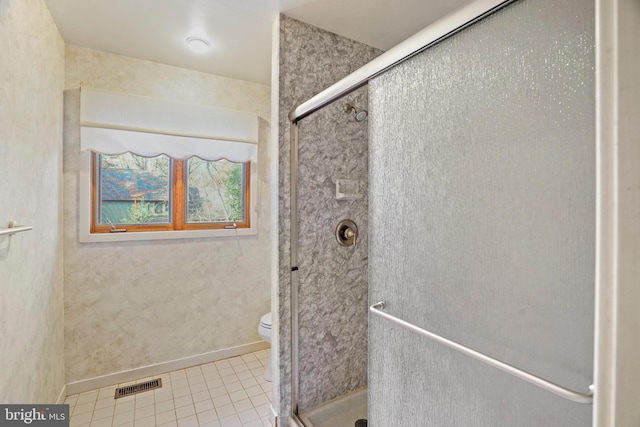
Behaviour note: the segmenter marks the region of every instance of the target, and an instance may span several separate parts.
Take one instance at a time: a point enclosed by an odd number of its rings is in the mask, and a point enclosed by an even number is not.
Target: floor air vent
[[[137,384],[119,388],[116,389],[114,398],[116,399],[155,389],[162,387],[162,382],[161,378],[156,379]]]

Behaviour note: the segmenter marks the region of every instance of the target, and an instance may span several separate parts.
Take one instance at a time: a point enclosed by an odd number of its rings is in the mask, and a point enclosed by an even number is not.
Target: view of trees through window
[[[187,176],[188,192],[187,223],[202,222],[216,222],[243,221],[244,188],[243,181],[243,164],[233,163],[226,160],[208,161],[193,156],[187,163]]]
[[[101,225],[122,224],[131,225],[172,223],[173,191],[173,162],[168,156],[162,155],[151,159],[129,153],[119,155],[98,155],[99,196],[97,198],[99,217],[96,222]],[[187,194],[182,199],[186,199],[186,223],[230,222],[244,220],[244,165],[221,160],[217,161],[208,161],[194,157],[186,161],[185,187]]]

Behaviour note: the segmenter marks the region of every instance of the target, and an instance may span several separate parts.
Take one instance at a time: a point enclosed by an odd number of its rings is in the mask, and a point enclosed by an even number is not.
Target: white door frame
[[[640,382],[640,259],[640,33],[640,0],[596,0],[596,66],[597,188],[596,322],[594,427],[640,427],[640,407],[638,393]]]

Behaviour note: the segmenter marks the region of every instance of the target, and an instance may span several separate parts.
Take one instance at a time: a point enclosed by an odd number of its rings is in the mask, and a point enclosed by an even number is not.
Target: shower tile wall
[[[299,349],[300,387],[299,408],[300,412],[367,385],[367,271],[368,241],[367,237],[368,209],[367,185],[368,165],[368,146],[367,121],[356,122],[353,114],[347,114],[344,109],[345,101],[360,106],[368,104],[366,88],[302,120],[299,130],[299,296]],[[359,234],[354,247],[340,247],[335,237],[335,227],[342,219],[351,219],[357,225]],[[335,179],[351,179],[359,182],[358,198],[351,200],[336,200]]]
[[[290,142],[288,113],[294,107],[355,70],[380,54],[379,50],[284,16],[280,18],[279,86],[279,222],[280,226],[279,235],[279,314],[280,320],[279,339],[280,375],[279,418],[285,421],[291,412],[291,365],[290,292],[289,207],[290,191],[289,176]],[[335,302],[319,303],[315,300],[321,295],[335,297],[337,293],[354,284],[353,277],[366,277],[366,265],[362,261],[339,283],[323,280],[317,284],[325,287],[312,289],[302,295],[305,299],[301,301],[301,319],[305,320],[304,331],[305,343],[312,342],[314,354],[305,353],[308,358],[305,373],[314,376],[302,382],[310,387],[323,386],[322,376],[337,369],[336,365],[328,363],[339,358],[333,351],[345,351],[344,344],[338,344],[333,337],[337,329],[321,331],[311,329],[311,325],[340,325],[351,320],[342,316],[330,321],[324,315],[335,310]],[[323,258],[314,258],[314,254],[302,255],[301,262],[319,269],[306,272],[301,268],[301,275],[306,283],[313,280],[318,281],[324,272],[333,272],[343,261],[348,270],[348,260],[334,242],[333,234],[337,221],[333,220],[314,234],[323,233],[328,245],[332,244],[336,260],[331,265]],[[342,170],[329,170],[324,174],[310,180],[320,180],[318,187],[328,194],[333,179],[359,176],[357,170],[344,170],[349,176],[332,176]],[[343,124],[335,123],[335,128],[342,128],[349,135],[349,126],[346,113],[334,110],[317,114],[338,117]],[[304,395],[301,400],[307,404],[320,401],[336,391],[317,390],[317,395]],[[311,132],[314,123],[326,128],[334,126],[331,121],[320,124],[319,120],[311,116],[301,126],[303,132]],[[322,144],[321,140],[330,141],[328,133],[320,139],[309,138],[301,134],[302,140],[316,144]],[[366,162],[367,153],[349,148],[343,142],[341,150],[346,154],[354,150]],[[314,158],[314,164],[333,167],[328,159]],[[311,203],[305,209],[305,214],[325,207],[319,200],[314,210]],[[313,157],[314,153],[305,147],[299,152],[307,158]],[[367,101],[360,95],[348,98],[358,103]],[[351,305],[356,299],[349,298],[340,300],[340,304]],[[342,383],[348,387],[358,386],[359,380]],[[313,368],[313,363],[325,363],[319,370]],[[362,236],[366,235],[366,225],[362,222],[363,229]],[[319,199],[321,193],[311,189]],[[366,300],[363,299],[365,315],[366,320]],[[367,123],[357,123],[364,129]],[[307,219],[301,219],[301,225],[307,223]],[[360,285],[366,287],[366,281],[361,281]],[[323,132],[314,131],[316,136]],[[299,194],[304,195],[302,188]]]

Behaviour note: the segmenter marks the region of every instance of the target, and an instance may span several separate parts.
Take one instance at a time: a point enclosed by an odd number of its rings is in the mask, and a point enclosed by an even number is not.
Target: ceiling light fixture
[[[210,46],[210,42],[204,38],[192,36],[186,39],[186,42],[189,48],[194,52],[199,53],[203,53],[208,50]]]

